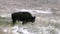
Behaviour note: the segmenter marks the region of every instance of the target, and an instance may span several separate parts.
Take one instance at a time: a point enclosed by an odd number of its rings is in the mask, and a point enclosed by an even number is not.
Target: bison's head
[[[34,22],[36,17],[35,16],[31,18],[31,22]]]

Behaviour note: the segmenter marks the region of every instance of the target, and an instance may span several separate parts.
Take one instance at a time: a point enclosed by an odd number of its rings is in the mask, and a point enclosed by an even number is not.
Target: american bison
[[[17,13],[12,13],[11,17],[12,19],[13,25],[15,25],[17,19],[17,21],[22,21],[22,24],[26,24],[28,22],[32,22],[32,24],[35,20],[35,15],[34,17],[28,12],[15,12]]]

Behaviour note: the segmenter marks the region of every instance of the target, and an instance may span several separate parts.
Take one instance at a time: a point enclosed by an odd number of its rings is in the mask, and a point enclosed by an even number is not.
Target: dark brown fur
[[[23,22],[22,24],[26,24],[28,22],[32,22],[32,24],[35,20],[35,16],[34,18],[29,12],[15,12],[17,13],[12,13],[11,17],[13,22],[13,26],[14,24],[15,26],[16,20],[20,21],[24,21]]]

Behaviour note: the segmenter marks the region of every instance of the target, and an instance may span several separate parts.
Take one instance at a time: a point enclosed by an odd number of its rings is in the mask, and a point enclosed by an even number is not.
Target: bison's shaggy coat
[[[12,13],[11,17],[13,22],[13,26],[16,22],[16,20],[19,21],[23,21],[22,25],[23,24],[26,24],[28,22],[32,22],[32,24],[35,20],[35,16],[34,18],[29,12],[15,12],[17,13]]]

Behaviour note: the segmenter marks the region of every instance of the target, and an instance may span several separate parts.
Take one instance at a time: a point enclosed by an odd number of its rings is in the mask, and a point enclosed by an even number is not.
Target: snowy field
[[[12,26],[10,26],[10,24],[6,26],[4,25],[3,26],[0,26],[0,31],[2,31],[3,33],[5,33],[5,34],[60,34],[60,19],[58,17],[55,17],[53,16],[53,12],[51,10],[45,10],[44,12],[43,10],[27,10],[27,9],[16,9],[12,11],[15,11],[16,13],[18,10],[19,12],[23,12],[23,11],[26,12],[27,11],[27,12],[30,12],[32,14],[32,16],[36,16],[36,18],[34,23],[30,23],[30,22],[24,25],[21,24],[21,22],[17,22],[17,24],[15,26],[12,27]],[[10,22],[11,21],[11,15],[13,12],[11,13],[10,11],[9,13],[0,14],[1,17],[3,18],[6,18],[5,20],[2,21],[7,21]],[[8,20],[9,17],[9,20]],[[56,19],[55,19],[56,18]],[[10,20],[10,21],[9,21]],[[4,23],[5,23],[5,22]]]

